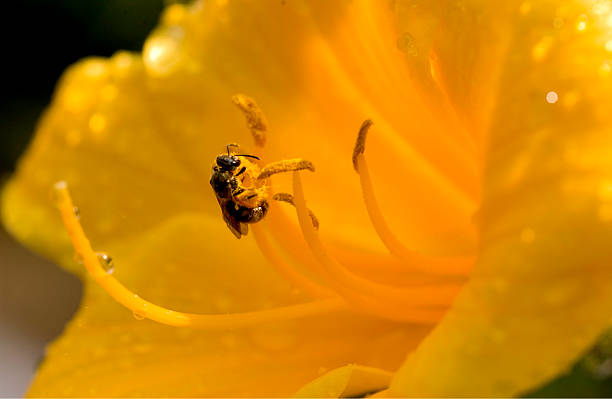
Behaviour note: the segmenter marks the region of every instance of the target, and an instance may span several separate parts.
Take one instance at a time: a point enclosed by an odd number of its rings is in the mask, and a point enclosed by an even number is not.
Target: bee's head
[[[234,155],[219,155],[216,159],[216,163],[222,171],[232,171],[236,169],[241,163],[240,159]]]

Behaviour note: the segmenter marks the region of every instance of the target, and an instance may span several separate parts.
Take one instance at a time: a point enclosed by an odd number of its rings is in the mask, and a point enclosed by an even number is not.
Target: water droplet
[[[397,48],[404,53],[414,57],[418,56],[418,50],[415,43],[414,37],[409,33],[405,32],[397,38]]]
[[[583,14],[581,14],[578,18],[576,24],[576,30],[580,32],[586,31],[588,19],[587,15]]]
[[[101,266],[105,270],[107,274],[112,274],[114,271],[114,264],[113,260],[108,254],[104,252],[99,252],[101,253],[96,253],[96,257],[97,256]]]
[[[133,317],[137,320],[144,320],[146,317],[146,312],[145,312],[142,310],[134,310],[132,314],[133,314]]]
[[[76,206],[73,207],[73,212],[77,220],[80,220],[80,209]]]
[[[553,104],[557,102],[558,100],[558,94],[554,91],[549,91],[546,95],[546,100],[549,104]]]

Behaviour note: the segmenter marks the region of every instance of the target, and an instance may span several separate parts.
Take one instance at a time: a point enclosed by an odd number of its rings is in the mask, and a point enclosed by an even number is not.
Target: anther
[[[371,119],[366,119],[362,124],[360,128],[354,148],[352,159],[353,165],[356,172],[359,173],[358,166],[358,156],[364,153],[365,149],[365,144],[367,136],[369,129],[373,123]]]
[[[261,110],[254,100],[242,94],[237,94],[232,97],[233,103],[245,114],[247,125],[252,134],[257,147],[264,147],[266,140],[266,133],[268,125],[266,118]]]
[[[295,208],[295,204],[294,199],[292,194],[286,193],[277,193],[272,196],[274,200],[288,203],[294,206]],[[319,229],[319,223],[318,219],[314,213],[309,209],[308,208],[308,212],[312,222],[313,227],[317,230]]]
[[[284,160],[271,163],[265,166],[261,171],[257,179],[264,179],[269,177],[275,174],[292,171],[307,170],[314,172],[315,168],[313,163],[307,160],[299,159],[290,159],[288,160]]]

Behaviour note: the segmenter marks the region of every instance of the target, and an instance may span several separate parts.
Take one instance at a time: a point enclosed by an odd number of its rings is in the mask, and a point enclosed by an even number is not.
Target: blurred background
[[[7,178],[14,169],[18,158],[27,145],[40,115],[49,102],[55,85],[64,69],[81,58],[92,55],[109,56],[119,49],[140,50],[147,35],[156,24],[164,5],[177,1],[150,0],[19,0],[3,2],[3,21],[0,25],[5,73],[1,73],[0,108],[0,182]],[[23,395],[44,353],[44,346],[60,334],[64,325],[76,310],[81,296],[81,284],[75,277],[64,272],[53,264],[38,257],[19,245],[0,226],[0,397],[15,397]]]
[[[3,2],[3,21],[0,25],[5,73],[1,74],[0,109],[0,183],[10,175],[35,129],[37,119],[49,102],[55,85],[63,70],[69,65],[86,56],[109,56],[119,49],[139,51],[147,35],[156,24],[164,5],[187,1],[151,0],[19,0]],[[0,226],[0,397],[15,397],[23,395],[43,356],[45,346],[60,334],[65,324],[78,308],[82,287],[78,280],[47,261],[38,257],[15,242]],[[604,335],[599,343],[561,377],[525,395],[535,397],[612,397],[612,332]]]

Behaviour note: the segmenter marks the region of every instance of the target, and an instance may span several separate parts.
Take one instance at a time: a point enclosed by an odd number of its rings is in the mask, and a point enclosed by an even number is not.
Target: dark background
[[[109,56],[119,49],[140,50],[147,33],[154,27],[162,9],[170,1],[158,0],[10,0],[2,3],[1,51],[5,72],[0,74],[2,78],[0,91],[0,173],[5,173],[14,167],[15,161],[26,145],[40,112],[49,102],[55,84],[64,69],[79,59],[89,55]]]
[[[63,70],[69,65],[86,56],[109,56],[119,49],[139,51],[148,33],[154,27],[165,4],[184,1],[152,0],[10,0],[2,3],[2,22],[0,26],[0,42],[4,73],[0,73],[0,184],[14,169],[16,160],[25,148],[40,114],[49,102],[55,85]],[[44,353],[44,346],[60,333],[64,325],[76,310],[81,296],[81,284],[75,277],[64,272],[54,265],[34,255],[12,240],[0,226],[0,397],[15,397],[23,394]],[[526,395],[543,397],[612,396],[612,333],[609,333],[565,375]]]
[[[39,116],[49,102],[58,78],[67,66],[86,56],[109,56],[119,49],[140,50],[146,36],[156,24],[163,6],[169,1],[160,0],[10,0],[2,2],[2,22],[0,26],[0,41],[3,69],[0,84],[0,184],[14,169],[16,161],[27,145]],[[0,227],[0,397],[18,397],[24,393],[44,353],[44,346],[61,333],[63,327],[77,309],[82,290],[80,282],[51,263],[36,256],[18,244]]]

